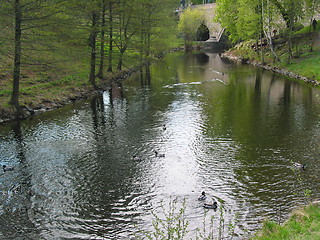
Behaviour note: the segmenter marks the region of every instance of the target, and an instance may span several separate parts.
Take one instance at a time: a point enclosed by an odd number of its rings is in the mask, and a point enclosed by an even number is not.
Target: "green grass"
[[[320,82],[320,52],[319,51],[315,52],[307,53],[303,55],[298,59],[295,59],[293,63],[286,65],[286,68],[291,71],[299,74],[308,78],[316,80]]]
[[[293,240],[316,240],[320,239],[320,206],[317,204],[311,204],[309,205],[298,209],[294,211],[288,221],[281,225],[276,223],[272,221],[266,221],[263,225],[262,230],[257,233],[255,237],[252,238],[252,240],[284,240],[288,239]]]
[[[313,26],[307,26],[302,29],[296,32],[296,34],[305,34],[309,33],[313,31]],[[316,29],[316,31],[319,31],[320,29],[320,24],[317,24]]]

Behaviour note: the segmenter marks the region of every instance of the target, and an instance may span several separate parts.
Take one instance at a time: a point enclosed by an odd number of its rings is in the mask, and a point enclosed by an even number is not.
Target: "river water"
[[[197,53],[193,54],[175,53],[140,73],[134,75],[122,83],[114,83],[111,89],[91,99],[79,102],[29,119],[0,126],[0,163],[16,167],[13,171],[0,173],[0,239],[133,239],[136,234],[142,239],[147,235],[141,231],[154,231],[152,221],[172,211],[176,213],[185,209],[184,218],[188,225],[187,239],[194,239],[201,234],[207,236],[212,232],[216,239],[220,236],[231,237],[227,227],[231,223],[235,240],[249,236],[260,227],[263,220],[268,218],[282,223],[294,208],[320,196],[320,169],[319,165],[320,147],[320,89],[251,66],[232,63],[213,53]],[[196,200],[202,191],[206,192],[209,200],[218,201],[218,211],[203,209],[203,202]],[[295,162],[306,163],[305,171],[292,167]],[[155,150],[166,157],[155,157]],[[133,160],[132,155],[140,156],[140,160]]]

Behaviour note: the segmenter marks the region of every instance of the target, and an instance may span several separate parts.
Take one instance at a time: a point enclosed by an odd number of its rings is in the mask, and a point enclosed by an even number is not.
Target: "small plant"
[[[200,240],[202,239],[209,240],[213,239],[214,233],[214,216],[211,216],[210,220],[210,224],[209,233],[207,233],[206,219],[207,215],[210,210],[205,209],[204,212],[203,223],[203,227],[202,229],[198,228],[196,230],[196,240]]]
[[[229,220],[228,225],[228,231],[226,232],[226,228],[225,224],[226,220],[224,214],[225,208],[220,204],[219,210],[220,214],[218,219],[216,219],[213,213],[217,212],[213,210],[204,209],[203,222],[203,226],[199,228],[195,229],[195,238],[187,238],[187,234],[191,231],[188,230],[189,224],[186,214],[186,204],[184,198],[181,205],[178,198],[172,199],[171,197],[167,208],[165,207],[162,201],[160,207],[161,211],[158,212],[152,211],[153,220],[152,223],[153,230],[147,231],[142,230],[137,227],[138,231],[135,235],[135,239],[164,240],[182,240],[186,239],[205,240],[218,240],[227,239],[232,240],[235,234],[235,227],[239,221],[239,217],[238,213],[234,218]],[[211,213],[209,227],[208,224],[208,219],[209,213]],[[216,224],[220,224],[217,228]],[[178,202],[181,207],[178,207]]]
[[[169,206],[167,211],[162,201],[160,207],[164,216],[160,217],[159,213],[152,211],[153,218],[152,225],[154,229],[153,231],[138,231],[146,237],[137,236],[136,235],[137,239],[148,239],[153,240],[151,239],[160,240],[179,240],[184,238],[188,232],[187,227],[188,229],[189,222],[186,220],[185,209],[186,211],[185,200],[183,200],[181,209],[177,209],[178,198],[174,199],[170,198]]]

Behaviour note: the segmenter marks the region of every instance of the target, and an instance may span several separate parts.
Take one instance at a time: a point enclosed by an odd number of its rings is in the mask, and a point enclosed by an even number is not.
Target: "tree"
[[[258,33],[261,40],[264,36],[267,38],[270,49],[277,60],[278,58],[273,50],[272,35],[272,29],[274,22],[278,22],[279,16],[280,16],[286,27],[286,35],[288,47],[288,60],[290,61],[292,57],[292,40],[295,27],[299,20],[305,16],[306,12],[305,10],[309,7],[316,6],[316,0],[261,0],[257,1],[253,0],[218,0],[215,20],[220,22],[227,30],[230,35],[231,40],[235,42],[249,39]]]
[[[112,0],[107,1],[110,3],[108,5],[109,13],[108,23],[109,27],[109,44],[108,61],[108,72],[112,72],[112,68],[113,54],[113,18],[114,10],[113,12],[114,6],[113,8],[114,4]]]
[[[239,31],[237,29],[237,23],[239,12],[238,8],[239,4],[238,5],[238,0],[218,0],[217,2],[217,6],[216,8],[214,21],[216,21],[220,23],[223,28],[225,28],[229,35],[230,40],[233,42],[238,42],[241,38],[242,37],[238,36]]]
[[[156,0],[152,1],[146,0],[138,0],[137,5],[139,6],[138,15],[139,26],[138,29],[139,33],[135,36],[134,47],[136,49],[140,52],[140,60],[142,63],[143,59],[147,59],[153,54],[161,55],[161,53],[166,47],[170,42],[170,36],[175,36],[175,32],[176,22],[174,19],[174,14],[173,10],[175,6],[174,1],[170,0]]]
[[[7,18],[6,21],[6,29],[13,27],[13,31],[9,30],[8,33],[13,35],[13,79],[11,99],[10,99],[9,103],[18,109],[19,109],[19,95],[22,63],[26,64],[26,58],[24,54],[30,58],[30,54],[26,54],[28,45],[30,50],[34,52],[35,48],[30,47],[33,44],[29,42],[32,37],[33,40],[38,39],[37,43],[40,45],[40,37],[44,37],[45,32],[43,29],[54,24],[54,17],[60,12],[65,0],[45,0],[41,1],[33,0],[6,0],[1,3],[1,8],[4,9],[4,13]],[[39,34],[42,33],[42,36]]]
[[[13,88],[11,98],[9,103],[16,107],[18,110],[19,104],[19,89],[20,79],[21,69],[20,71],[21,65],[21,49],[22,21],[22,8],[20,0],[15,0],[14,5],[15,26],[14,43],[14,59],[13,80]]]
[[[286,24],[287,30],[287,34],[288,54],[288,62],[290,62],[292,58],[292,37],[294,29],[295,24],[298,20],[298,19],[302,17],[304,6],[304,1],[290,0],[270,0],[277,8]]]
[[[98,77],[103,78],[104,67],[105,51],[105,35],[106,19],[107,1],[105,0],[101,0],[101,21],[100,40],[100,61],[99,68]]]
[[[91,13],[91,30],[89,40],[89,45],[91,50],[90,59],[90,67],[89,82],[94,86],[96,86],[96,82],[95,80],[96,76],[95,71],[96,73],[96,49],[98,29],[98,13],[96,9],[94,8]]]
[[[263,28],[264,34],[268,42],[268,44],[270,48],[270,50],[273,55],[275,60],[279,63],[280,59],[276,53],[274,49],[272,36],[273,32],[272,30],[273,28],[272,24],[274,21],[273,22],[274,11],[274,7],[270,4],[270,0],[266,0],[266,4],[263,4],[262,5],[262,12]],[[263,3],[263,0],[262,1],[262,3]]]
[[[119,50],[119,54],[117,68],[118,70],[122,70],[123,60],[125,52],[126,52],[133,37],[138,31],[139,22],[137,16],[139,8],[136,3],[136,0],[130,1],[126,1],[122,0],[124,1],[120,1],[117,14],[115,34],[114,43]]]
[[[185,44],[185,49],[189,49],[192,45],[192,43],[195,39],[197,30],[201,24],[205,21],[205,17],[204,13],[200,10],[199,9],[195,9],[187,8],[181,15],[179,20],[178,29],[183,35],[184,40]]]

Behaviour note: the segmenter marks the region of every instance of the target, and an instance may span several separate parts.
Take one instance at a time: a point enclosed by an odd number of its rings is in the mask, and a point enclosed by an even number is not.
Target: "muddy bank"
[[[258,61],[249,59],[234,55],[232,52],[225,52],[221,54],[221,57],[223,57],[236,62],[240,62],[244,64],[250,64],[255,66],[260,67],[266,70],[272,71],[279,74],[287,76],[293,78],[301,80],[307,83],[309,83],[315,86],[319,86],[320,84],[320,83],[313,79],[308,78],[292,72],[285,69],[280,68],[273,66],[264,64]]]

